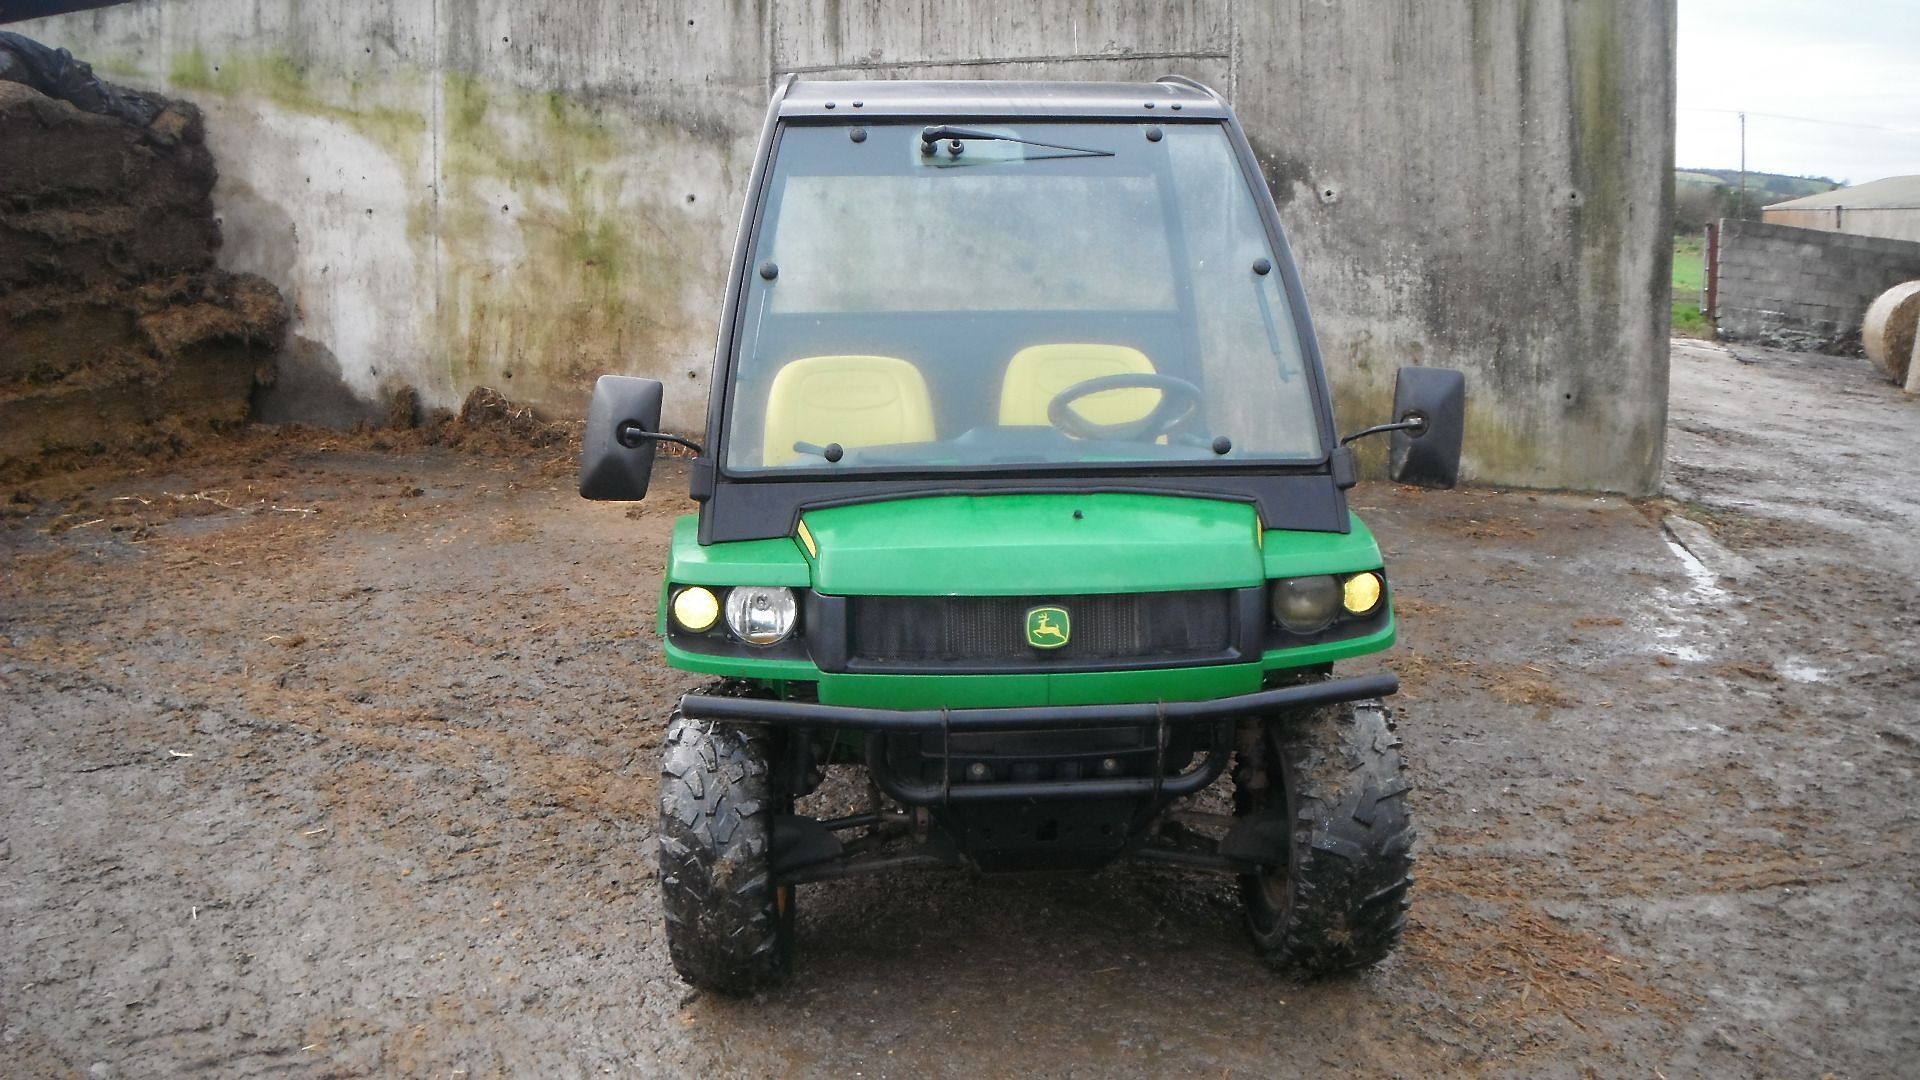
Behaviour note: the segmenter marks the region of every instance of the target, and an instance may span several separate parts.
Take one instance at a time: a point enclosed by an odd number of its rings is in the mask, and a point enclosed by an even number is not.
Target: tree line
[[[1672,182],[1675,232],[1681,233],[1697,232],[1710,222],[1724,218],[1758,219],[1762,208],[1772,204],[1835,189],[1842,184],[1827,177],[1810,177],[1752,172],[1746,173],[1743,193],[1738,170],[1708,169],[1679,169],[1674,172]]]

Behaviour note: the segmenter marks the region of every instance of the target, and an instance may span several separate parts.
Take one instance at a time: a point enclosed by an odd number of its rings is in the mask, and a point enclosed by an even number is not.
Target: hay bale
[[[1874,299],[1863,318],[1862,343],[1867,354],[1896,385],[1906,382],[1916,345],[1916,329],[1920,327],[1920,281],[1910,281],[1895,286]]]

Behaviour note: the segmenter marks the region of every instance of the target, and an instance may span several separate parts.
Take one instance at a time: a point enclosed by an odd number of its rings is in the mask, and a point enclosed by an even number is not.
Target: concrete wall
[[[1583,0],[1456,0],[1440,3],[1213,0],[806,0],[525,3],[520,0],[167,0],[21,24],[22,32],[73,50],[119,80],[201,102],[225,174],[216,195],[228,235],[227,265],[268,275],[296,300],[294,366],[338,378],[365,400],[392,379],[417,384],[429,403],[450,404],[481,383],[557,414],[577,411],[595,373],[619,370],[667,379],[669,424],[699,429],[727,256],[768,87],[785,71],[812,77],[1150,78],[1172,69],[1208,81],[1235,100],[1257,145],[1299,253],[1347,428],[1385,418],[1395,367],[1416,362],[1465,368],[1472,385],[1466,475],[1484,482],[1650,492],[1659,480],[1666,401],[1666,310],[1674,18],[1672,0],[1622,6]]]
[[[1920,242],[1920,206],[1912,207],[1837,207],[1791,210],[1762,209],[1762,221],[1772,224]]]
[[[1727,340],[1774,341],[1799,347],[1816,347],[1845,342],[1858,335],[1866,309],[1879,294],[1904,281],[1920,278],[1920,243],[1731,219],[1722,221],[1718,261],[1718,333]]]

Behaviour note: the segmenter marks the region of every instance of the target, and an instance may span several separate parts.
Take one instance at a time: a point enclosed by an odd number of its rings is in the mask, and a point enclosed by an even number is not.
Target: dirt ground
[[[580,502],[562,451],[476,452],[384,438],[252,432],[171,459],[22,484],[0,520],[0,1074],[37,1075],[1159,1075],[1866,1076],[1901,1075],[1920,1051],[1920,876],[1915,823],[1920,635],[1920,409],[1857,360],[1687,344],[1675,347],[1668,499],[1468,490],[1441,494],[1363,484],[1353,500],[1387,547],[1405,629],[1392,654],[1422,833],[1411,929],[1403,951],[1370,973],[1308,985],[1268,972],[1246,947],[1230,884],[1163,869],[1115,868],[1090,877],[989,879],[934,873],[803,887],[794,982],[756,1001],[689,993],[668,966],[652,878],[654,756],[670,701],[699,680],[661,667],[651,621],[668,523],[688,506],[673,466],[638,509]]]

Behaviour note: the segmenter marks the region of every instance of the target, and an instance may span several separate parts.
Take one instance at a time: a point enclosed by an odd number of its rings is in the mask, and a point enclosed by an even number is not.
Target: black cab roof
[[[1130,119],[1160,116],[1223,120],[1229,113],[1223,101],[1201,84],[1174,75],[1153,83],[988,81],[982,80],[910,81],[906,80],[792,81],[779,100],[778,111],[782,118],[910,117],[917,118],[1004,117]]]

